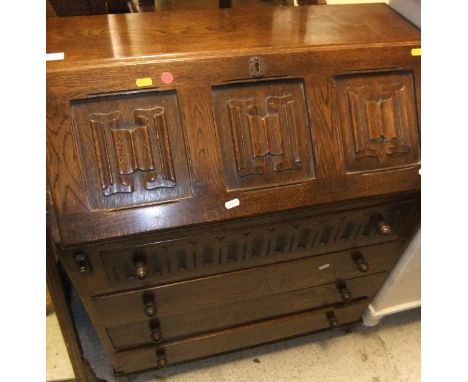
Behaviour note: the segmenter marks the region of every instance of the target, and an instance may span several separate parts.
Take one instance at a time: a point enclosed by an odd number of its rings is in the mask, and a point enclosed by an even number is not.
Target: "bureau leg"
[[[96,377],[94,373],[83,356],[76,329],[74,325],[66,295],[66,287],[60,273],[56,255],[56,246],[47,230],[46,237],[46,280],[49,291],[55,310],[58,322],[64,339],[75,376],[78,381],[87,381],[92,382],[103,381]]]

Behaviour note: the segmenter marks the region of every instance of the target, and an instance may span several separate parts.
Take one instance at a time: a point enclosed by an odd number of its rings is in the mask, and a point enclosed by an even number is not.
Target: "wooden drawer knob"
[[[159,343],[162,342],[162,335],[161,330],[159,326],[152,326],[151,329],[151,338],[155,343]]]
[[[91,268],[88,257],[85,253],[81,252],[74,254],[74,259],[80,273],[89,273],[91,270]]]
[[[142,280],[146,278],[148,274],[148,267],[145,261],[141,259],[135,262],[135,276],[140,280]]]
[[[167,361],[164,350],[158,349],[157,351],[156,349],[157,361],[157,367],[160,368],[165,368],[167,365]]]
[[[367,273],[369,270],[369,266],[362,255],[363,254],[357,253],[354,256],[353,254],[353,259],[356,265],[358,270],[363,273]]]
[[[148,317],[152,317],[156,315],[157,311],[157,309],[155,303],[150,301],[148,301],[145,303],[145,307],[144,309],[145,313]]]
[[[383,221],[379,221],[378,224],[378,230],[381,235],[387,236],[392,234],[392,230],[390,226],[391,225],[389,225]]]
[[[334,329],[339,327],[339,322],[337,318],[334,313],[335,312],[330,312],[326,314],[329,322],[330,327]]]
[[[344,282],[340,282],[337,284],[337,288],[341,296],[342,300],[346,302],[350,302],[352,299],[351,293],[349,291],[346,286]]]
[[[152,317],[156,315],[157,311],[157,309],[154,296],[150,293],[148,293],[143,295],[144,310],[145,314],[149,317]]]
[[[348,302],[352,300],[352,298],[350,293],[346,288],[341,289],[340,293],[343,300],[344,301]]]

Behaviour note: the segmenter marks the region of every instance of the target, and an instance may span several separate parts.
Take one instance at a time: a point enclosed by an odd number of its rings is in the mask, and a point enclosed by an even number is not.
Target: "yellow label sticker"
[[[415,48],[411,49],[411,55],[414,56],[421,56],[421,48]]]
[[[136,84],[138,87],[142,87],[151,86],[153,83],[152,79],[148,77],[146,78],[140,78],[136,80]]]

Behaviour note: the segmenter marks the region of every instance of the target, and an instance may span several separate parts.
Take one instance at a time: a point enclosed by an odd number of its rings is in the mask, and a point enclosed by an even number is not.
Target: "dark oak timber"
[[[57,246],[57,259],[78,292],[118,376],[156,368],[357,322],[402,253],[420,221],[420,56],[412,56],[412,48],[420,48],[420,31],[383,3],[339,6],[263,7],[260,13],[240,9],[198,10],[47,19],[47,53],[64,52],[64,60],[47,62],[47,133],[48,225]]]
[[[411,48],[419,46],[419,31],[384,5],[316,6],[296,8],[266,8],[262,16],[234,10],[205,11],[197,19],[191,12],[115,15],[105,17],[67,18],[67,23],[48,19],[47,52],[65,52],[65,60],[48,62],[48,153],[51,188],[64,245],[93,241],[150,231],[243,217],[354,198],[419,188],[417,151],[392,153],[396,159],[384,165],[367,158],[366,172],[348,173],[344,162],[345,134],[342,147],[339,143],[339,126],[344,126],[337,98],[340,94],[341,74],[352,73],[347,80],[360,84],[364,72],[381,70],[384,83],[388,73],[395,77],[419,70],[420,60],[410,54]],[[123,146],[114,163],[101,160],[123,175],[117,177],[115,190],[122,193],[107,196],[108,202],[100,202],[94,185],[104,182],[97,174],[100,165],[89,166],[99,152],[98,136],[92,142],[89,121],[95,121],[97,108],[102,116],[99,126],[118,125],[124,137],[143,124],[140,119],[132,120],[129,113],[163,107],[157,101],[173,94],[176,98],[172,107],[163,106],[168,133],[167,156],[162,165],[171,168],[170,158],[181,160],[187,155],[190,176],[174,163],[175,185],[149,190],[150,197],[137,191],[143,174],[152,170],[141,161],[130,168],[128,161],[134,159]],[[291,120],[291,135],[279,129],[277,135],[254,134],[255,149],[246,151],[250,141],[236,148],[234,131],[242,132],[235,124],[233,104],[227,105],[220,91],[243,89],[242,97],[252,97],[251,106],[256,108],[257,121],[272,127],[278,121]],[[254,79],[248,69],[251,55],[261,55],[264,77]],[[74,110],[82,102],[95,106],[86,118],[81,118]],[[243,207],[227,210],[224,206],[225,201],[238,197]],[[152,85],[145,89],[136,87],[137,78],[152,78]],[[173,134],[180,134],[179,117],[183,120],[185,148]],[[175,81],[165,85],[160,79],[162,72],[171,72]],[[137,102],[120,110],[118,103],[132,97]],[[110,214],[106,211],[114,206],[136,207],[143,204],[147,207],[120,209]],[[134,191],[119,185],[119,181],[135,183]],[[406,117],[415,120],[415,108],[411,106]],[[247,165],[248,155],[255,155],[257,164]],[[370,86],[380,86],[375,73]],[[415,99],[407,85],[408,101]],[[296,187],[284,187],[288,178]],[[418,134],[412,131],[412,148]],[[155,167],[155,176],[166,176]],[[139,35],[144,32],[146,38],[139,43]],[[114,105],[107,97],[114,93]],[[390,171],[368,174],[384,168]],[[235,149],[243,154],[236,159]],[[192,193],[185,192],[190,182]],[[135,29],[128,26],[135,19]],[[272,197],[281,203],[270,203]],[[100,33],[85,33],[97,29]],[[206,192],[207,186],[216,192]],[[239,123],[245,119],[241,112]]]
[[[87,360],[83,357],[83,354],[71,313],[66,291],[67,287],[62,271],[56,257],[56,245],[52,240],[50,232],[46,232],[46,278],[47,284],[53,304],[55,313],[64,339],[74,374],[78,381],[102,382],[102,380],[97,378],[89,365]]]

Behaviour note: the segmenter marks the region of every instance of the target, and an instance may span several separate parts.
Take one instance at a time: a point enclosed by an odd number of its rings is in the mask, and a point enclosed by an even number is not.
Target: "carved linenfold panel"
[[[385,153],[390,155],[398,152],[403,153],[409,152],[411,147],[407,130],[408,122],[404,105],[401,98],[406,89],[402,83],[397,82],[395,83],[381,84],[377,89],[367,86],[349,88],[347,92],[351,116],[355,152],[358,159],[367,156],[374,157],[378,156],[381,144]]]
[[[407,73],[400,74],[387,74],[357,75],[342,77],[337,80],[338,107],[346,160],[347,170],[352,171],[368,170],[417,163],[419,159],[419,143],[414,94],[411,75]]]
[[[100,252],[101,256],[110,284],[125,284],[132,285],[136,282],[134,257],[135,253],[144,256],[150,272],[149,276],[156,282],[167,282],[188,279],[216,273],[229,272],[271,263],[341,250],[352,246],[369,245],[383,241],[378,231],[378,223],[380,216],[392,229],[392,234],[384,239],[394,240],[406,224],[411,213],[411,204],[406,202],[393,205],[386,205],[364,210],[304,218],[299,221],[290,220],[265,226],[259,225],[233,231],[228,231],[213,235],[205,235],[137,247]]]
[[[301,81],[278,81],[259,84],[247,84],[223,86],[214,88],[214,103],[217,126],[221,143],[222,153],[225,159],[225,165],[228,188],[258,187],[304,180],[314,176],[313,159],[311,148],[310,135]]]
[[[302,166],[297,150],[298,144],[297,127],[294,112],[294,100],[290,94],[280,97],[267,97],[266,102],[267,115],[259,116],[254,99],[240,100],[229,100],[228,105],[235,157],[238,173],[241,177],[253,174],[264,174],[264,157],[268,155],[275,156],[273,165],[274,171],[279,172],[287,170],[296,170]]]
[[[174,187],[176,182],[171,148],[166,117],[164,109],[160,107],[150,109],[137,109],[134,113],[135,121],[145,127],[139,129],[142,133],[146,143],[143,147],[147,149],[148,154],[151,153],[150,148],[154,149],[153,150],[152,162],[147,162],[153,166],[148,166],[148,169],[154,169],[154,165],[155,160],[159,165],[156,172],[147,180],[146,189],[153,189],[159,187]],[[158,142],[156,147],[150,142]],[[134,153],[139,151],[134,149]]]
[[[134,192],[134,177],[130,175],[137,171],[146,171],[147,173],[142,179],[145,189],[150,190],[160,187],[172,187],[176,185],[173,162],[164,109],[160,107],[150,109],[139,109],[134,111],[135,127],[125,126],[122,113],[118,111],[107,114],[93,114],[89,116],[96,156],[104,196],[122,192]]]
[[[162,95],[114,96],[78,102],[74,105],[74,120],[77,126],[85,172],[87,177],[88,195],[93,208],[111,207],[116,208],[143,203],[163,201],[188,195],[188,178],[186,157],[175,95]],[[95,187],[99,184],[101,196],[97,196]]]

